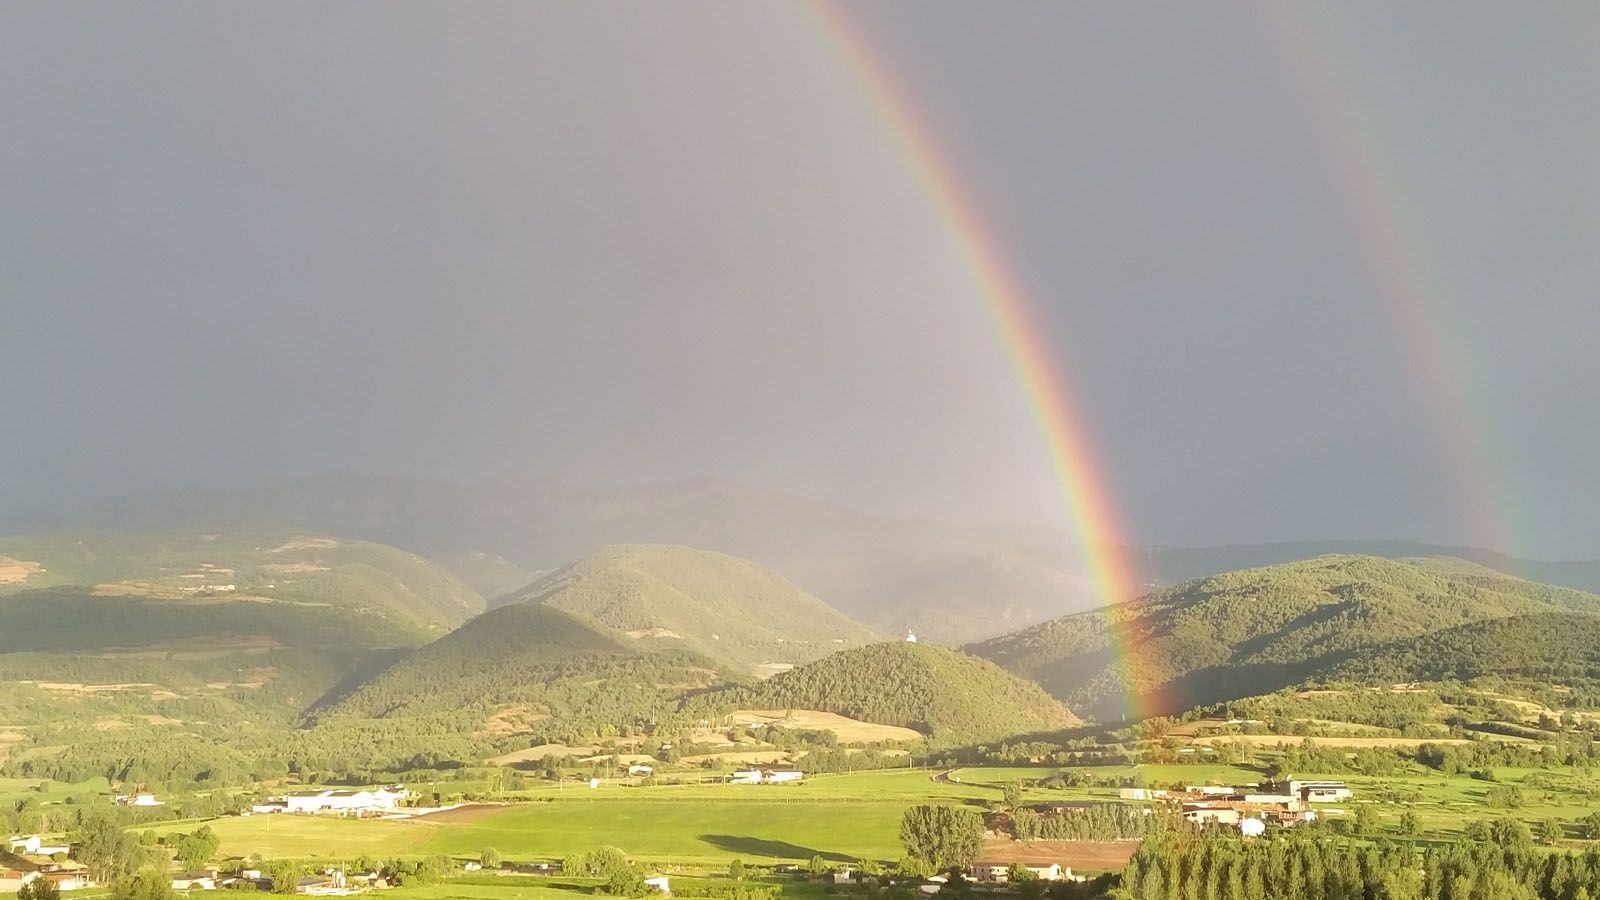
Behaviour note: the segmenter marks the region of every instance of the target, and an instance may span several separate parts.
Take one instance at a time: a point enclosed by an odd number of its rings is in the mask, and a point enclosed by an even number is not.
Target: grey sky
[[[87,4],[0,7],[0,413],[0,506],[62,506],[108,492],[345,471],[623,483],[712,473],[881,510],[971,520],[1067,523],[1029,410],[978,298],[884,127],[812,14],[790,4]],[[855,6],[866,32],[910,89],[999,233],[1073,378],[1133,539],[1153,543],[1211,543],[1309,537],[1467,538],[1421,391],[1286,43],[1261,4],[903,4]],[[1468,369],[1473,413],[1506,461],[1491,475],[1512,499],[1524,553],[1600,555],[1600,409],[1594,402],[1600,278],[1600,15],[1588,4],[1342,4],[1319,11],[1325,40],[1371,126],[1362,137],[1391,177],[1416,260],[1437,277],[1448,340]]]

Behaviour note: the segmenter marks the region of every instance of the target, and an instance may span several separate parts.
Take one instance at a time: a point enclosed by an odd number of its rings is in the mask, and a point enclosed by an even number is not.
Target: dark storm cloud
[[[1030,414],[969,279],[885,130],[813,18],[794,6],[118,5],[14,5],[0,13],[0,185],[6,204],[0,223],[0,505],[60,506],[105,492],[336,471],[407,472],[465,479],[516,475],[609,484],[714,473],[893,511],[978,519],[1065,522]],[[857,7],[866,32],[905,80],[991,217],[1074,380],[1136,540],[1185,543],[1321,536],[1463,537],[1425,406],[1312,121],[1269,26],[1252,8],[1134,10],[1096,5],[906,5]],[[1597,327],[1596,64],[1583,45],[1588,13],[1437,6],[1425,17],[1346,5],[1328,22],[1427,259],[1449,292],[1441,298],[1486,431],[1506,449],[1505,472],[1535,551],[1585,554],[1600,545],[1600,486],[1586,474],[1600,431],[1585,389],[1599,374],[1587,348]]]

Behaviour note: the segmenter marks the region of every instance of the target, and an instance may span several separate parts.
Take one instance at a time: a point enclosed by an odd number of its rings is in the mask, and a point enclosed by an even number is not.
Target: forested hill
[[[443,632],[483,610],[482,597],[441,568],[417,555],[388,546],[286,529],[250,528],[213,531],[64,533],[0,538],[0,595],[64,587],[109,600],[137,600],[186,604],[244,602],[310,605],[349,610]]]
[[[1061,729],[1079,723],[1078,718],[1037,686],[1007,673],[992,663],[954,650],[898,640],[850,650],[779,675],[761,684],[731,688],[714,699],[734,707],[822,710],[874,723],[914,728],[942,744],[966,743]]]
[[[714,662],[681,650],[654,650],[596,622],[541,604],[516,604],[489,611],[446,637],[414,651],[334,705],[316,714],[320,722],[348,719],[413,719],[425,732],[446,729],[481,733],[536,734],[550,727],[561,735],[592,728],[642,724],[673,708],[680,694],[718,684],[721,676]]]
[[[879,636],[773,572],[750,561],[714,552],[673,545],[625,545],[609,547],[547,576],[505,598],[512,604],[541,604],[576,614],[620,632],[642,649],[687,650],[747,673],[765,665],[782,666],[810,662],[837,651],[875,641]]]
[[[1539,612],[1568,611],[1600,614],[1600,596],[1521,580],[1456,559],[1396,560],[1343,554],[1200,578],[1113,608],[1059,618],[1007,636],[972,645],[968,649],[1042,685],[1073,708],[1094,716],[1111,716],[1123,708],[1125,691],[1138,695],[1146,709],[1177,711],[1192,705],[1260,693],[1325,674],[1359,654],[1471,622]]]
[[[1600,616],[1578,613],[1546,612],[1469,623],[1416,638],[1393,643],[1340,664],[1330,673],[1329,680],[1374,683],[1394,683],[1420,681],[1465,680],[1489,676],[1566,685],[1600,683]]]

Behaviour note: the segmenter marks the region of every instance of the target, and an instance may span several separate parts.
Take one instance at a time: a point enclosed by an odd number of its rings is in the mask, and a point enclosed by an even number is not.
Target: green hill
[[[314,605],[353,610],[435,630],[452,628],[483,609],[482,597],[441,568],[416,555],[380,544],[339,539],[295,530],[256,528],[224,531],[68,533],[0,538],[0,595],[15,595],[42,588],[70,586],[101,598],[197,603],[245,602]]]
[[[607,627],[543,604],[517,604],[492,610],[445,637],[411,653],[316,717],[324,724],[353,719],[412,719],[423,732],[450,729],[484,732],[543,734],[549,728],[552,737],[592,729],[644,723],[675,707],[680,694],[718,684],[720,676],[713,662],[681,650],[652,650]]]
[[[686,650],[746,672],[813,661],[831,653],[878,639],[875,634],[773,572],[747,560],[713,552],[672,545],[622,545],[607,548],[547,576],[504,599],[510,604],[545,604],[619,631],[642,649]]]
[[[990,662],[950,649],[924,644],[900,641],[879,643],[837,654],[776,676],[758,685],[731,688],[716,699],[721,703],[750,708],[822,710],[874,723],[912,728],[943,744],[975,742],[1022,734],[1058,730],[1078,723],[1078,718],[1037,686],[1011,675]]]
[[[1336,666],[1328,675],[1328,680],[1379,683],[1458,680],[1465,681],[1488,676],[1563,684],[1600,682],[1600,614],[1546,612],[1468,623],[1410,640],[1393,643]]]
[[[443,570],[411,554],[381,545],[338,540],[291,530],[254,529],[222,532],[48,534],[0,539],[0,719],[18,735],[13,755],[53,761],[69,746],[81,765],[98,766],[106,759],[213,732],[225,724],[232,737],[243,740],[282,730],[329,693],[369,677],[403,650],[424,643],[481,608],[481,598]]]
[[[1568,610],[1600,612],[1600,596],[1524,581],[1460,560],[1437,559],[1400,561],[1364,556],[1328,556],[1197,579],[1116,607],[1056,619],[967,649],[1041,684],[1071,706],[1099,717],[1115,716],[1126,708],[1126,694],[1136,695],[1138,709],[1173,712],[1193,705],[1257,694],[1323,674],[1362,653],[1471,622],[1533,613]]]

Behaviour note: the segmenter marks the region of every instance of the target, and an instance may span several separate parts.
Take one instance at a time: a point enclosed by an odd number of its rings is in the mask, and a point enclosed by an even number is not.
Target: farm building
[[[626,770],[628,775],[633,776],[649,776],[653,774],[654,770],[653,766],[645,764],[630,764]]]
[[[409,793],[403,786],[393,785],[369,790],[326,790],[291,793],[263,804],[252,805],[252,811],[258,813],[288,812],[293,813],[359,815],[396,809]]]
[[[155,807],[164,805],[164,801],[159,800],[154,794],[141,792],[133,794],[119,794],[114,798],[117,805],[140,807]]]
[[[182,873],[171,876],[172,890],[186,892],[194,890],[214,891],[217,886],[216,873],[207,871]]]
[[[975,880],[992,883],[1001,884],[1009,882],[1012,863],[993,861],[981,861],[973,864],[972,871]],[[1082,880],[1074,876],[1070,867],[1064,867],[1057,863],[1052,863],[1045,865],[1024,863],[1023,867],[1031,872],[1042,881],[1069,881]]]
[[[70,846],[65,843],[57,842],[47,842],[37,835],[13,836],[8,840],[8,848],[12,853],[45,856],[53,856],[58,853],[70,853]]]
[[[1346,783],[1341,781],[1289,780],[1286,792],[1307,802],[1337,802],[1352,799],[1353,793]]]

